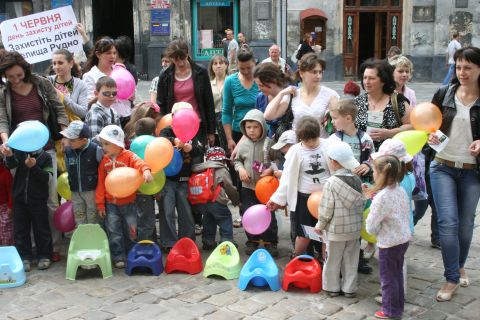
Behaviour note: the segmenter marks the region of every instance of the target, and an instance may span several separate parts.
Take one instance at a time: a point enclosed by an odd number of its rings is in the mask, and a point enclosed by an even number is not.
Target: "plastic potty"
[[[222,277],[228,280],[235,279],[239,277],[242,266],[241,265],[240,256],[236,247],[232,242],[228,241],[224,241],[216,247],[207,260],[205,266],[203,276],[207,277],[211,275],[217,275]]]
[[[250,257],[242,268],[238,284],[238,288],[245,291],[250,281],[254,286],[261,287],[268,285],[272,291],[278,291],[281,287],[278,268],[274,260],[268,251],[264,249],[257,249]]]
[[[165,268],[165,273],[171,273],[175,271],[184,272],[191,274],[196,274],[202,272],[203,266],[200,252],[194,241],[190,238],[184,237],[177,241],[168,254],[166,263]]]
[[[322,269],[320,263],[315,259],[311,256],[307,255],[302,255],[293,259],[287,264],[284,272],[284,276],[282,286],[283,290],[288,291],[289,285],[291,284],[299,288],[310,288],[310,292],[315,293],[321,291],[322,287]]]
[[[135,244],[132,248],[128,254],[127,261],[127,267],[125,268],[125,272],[127,275],[131,275],[134,268],[141,267],[145,267],[151,270],[153,275],[158,276],[163,272],[164,268],[163,269],[162,255],[161,251],[157,244],[152,241],[148,240],[143,240]]]
[[[0,247],[0,289],[4,288],[8,288],[17,287],[23,285],[26,281],[26,276],[24,270],[22,261],[17,250],[14,246],[7,246],[5,247]]]

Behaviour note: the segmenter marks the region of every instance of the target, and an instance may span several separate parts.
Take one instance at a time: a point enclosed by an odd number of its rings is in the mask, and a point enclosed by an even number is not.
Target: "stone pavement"
[[[373,319],[373,314],[379,307],[374,300],[379,288],[378,265],[374,257],[370,260],[374,270],[372,275],[359,275],[359,288],[357,298],[349,299],[342,297],[330,298],[324,293],[313,294],[297,289],[274,292],[260,288],[250,288],[246,291],[239,291],[236,280],[229,281],[216,278],[205,278],[201,275],[169,274],[164,273],[159,276],[143,275],[126,276],[123,270],[114,269],[114,277],[105,280],[101,278],[98,270],[79,270],[76,282],[65,280],[65,258],[68,242],[66,238],[63,245],[62,262],[54,263],[49,270],[39,271],[34,268],[28,275],[28,282],[20,288],[0,290],[0,319],[137,319],[232,319],[352,319]],[[443,281],[443,269],[440,251],[430,247],[430,234],[429,229],[430,213],[428,212],[415,228],[415,236],[407,252],[408,282],[404,319],[480,319],[480,228],[476,225],[473,241],[466,267],[471,281],[470,287],[459,289],[451,302],[437,303],[434,298]],[[280,256],[276,261],[282,275],[290,253],[289,222],[288,217],[282,217],[279,222]],[[418,101],[429,100],[436,84],[412,84],[413,88],[427,97]],[[235,237],[239,243],[242,263],[248,259],[243,253],[245,237],[243,229],[235,229]],[[324,84],[335,89],[341,88],[341,83]],[[238,209],[233,209],[234,218],[238,216]],[[147,88],[147,83],[141,83],[140,88]],[[202,252],[205,261],[209,253]],[[139,89],[139,96],[146,94]],[[198,237],[197,244],[202,243]]]

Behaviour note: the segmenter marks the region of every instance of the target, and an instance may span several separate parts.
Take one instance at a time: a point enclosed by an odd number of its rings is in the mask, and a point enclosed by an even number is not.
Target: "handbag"
[[[292,106],[291,108],[292,103],[293,95],[290,95],[290,98],[289,103],[287,109],[285,113],[278,121],[278,126],[273,137],[275,142],[279,142],[278,141],[280,137],[284,132],[292,129],[292,125],[294,117],[293,115]]]

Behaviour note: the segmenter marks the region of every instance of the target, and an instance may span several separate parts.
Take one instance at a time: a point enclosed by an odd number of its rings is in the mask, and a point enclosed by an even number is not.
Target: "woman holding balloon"
[[[471,284],[464,268],[468,255],[473,233],[475,213],[480,195],[479,157],[480,153],[480,127],[479,123],[480,115],[480,49],[476,47],[468,47],[457,50],[454,56],[456,75],[449,86],[439,88],[432,99],[432,103],[439,108],[443,119],[440,130],[444,134],[434,133],[441,118],[435,117],[436,113],[432,109],[430,122],[417,124],[415,129],[422,129],[432,132],[429,137],[429,144],[438,151],[430,165],[430,175],[432,190],[437,212],[440,241],[446,281],[436,295],[437,302],[449,301],[459,286],[466,287]],[[445,140],[445,135],[449,138],[445,146],[439,144]],[[434,119],[440,120],[436,123],[431,124]]]

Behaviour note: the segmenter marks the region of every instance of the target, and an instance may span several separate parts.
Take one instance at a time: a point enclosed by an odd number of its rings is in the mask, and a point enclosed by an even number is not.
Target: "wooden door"
[[[344,74],[345,78],[354,78],[357,72],[358,50],[359,26],[359,16],[358,12],[346,12],[344,16],[344,27],[343,42],[344,70]]]

